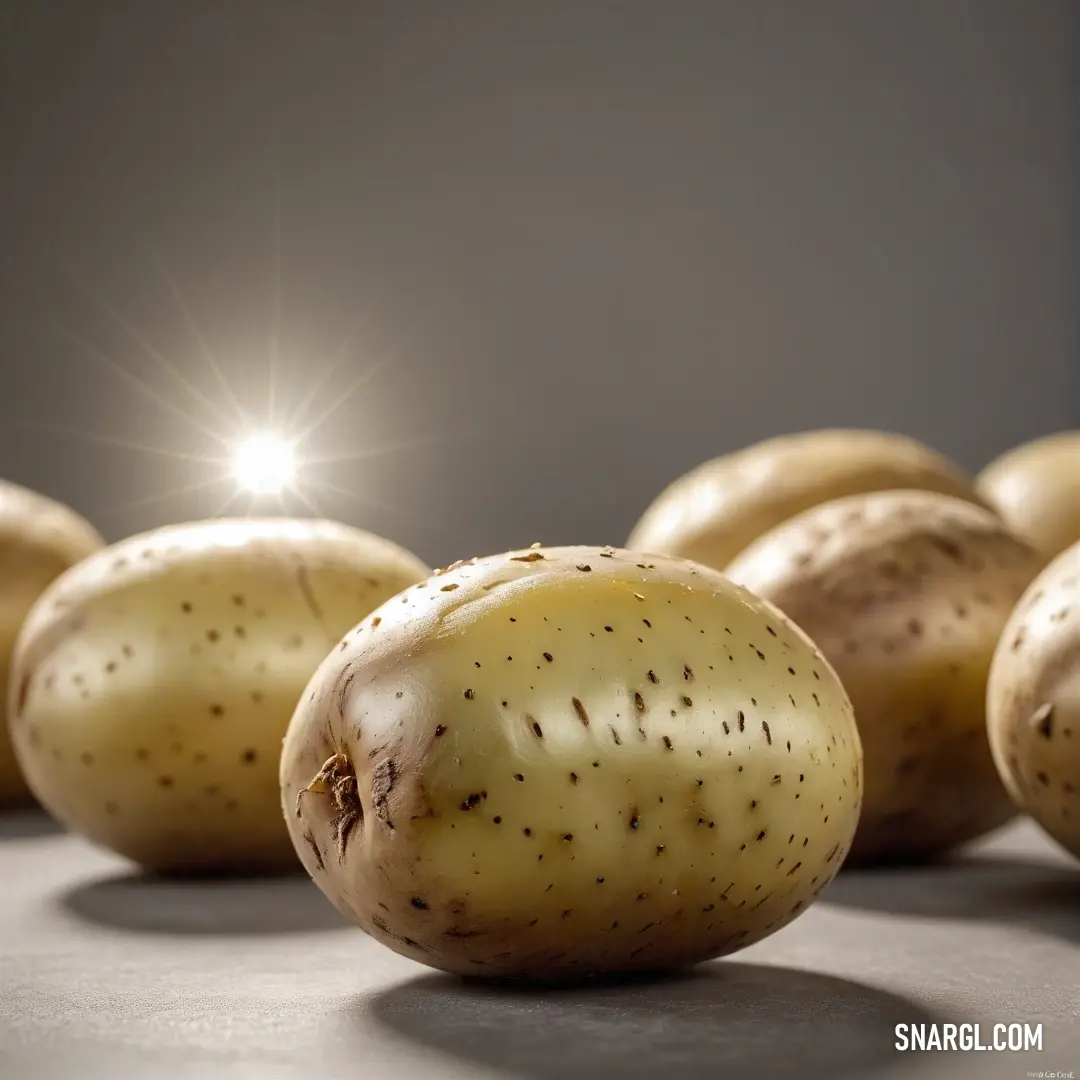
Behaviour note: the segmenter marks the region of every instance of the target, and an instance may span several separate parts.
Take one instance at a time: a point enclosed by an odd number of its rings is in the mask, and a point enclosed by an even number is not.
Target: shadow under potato
[[[222,878],[170,878],[135,872],[78,885],[60,898],[61,908],[83,920],[108,928],[147,933],[183,935],[267,935],[340,930],[350,925],[306,876]]]
[[[31,840],[60,835],[65,831],[62,826],[42,810],[33,808],[21,808],[9,810],[0,810],[0,844],[6,841]]]
[[[552,989],[462,980],[445,975],[422,976],[350,1007],[355,1016],[369,1015],[394,1033],[457,1058],[531,1080],[593,1080],[603,1074],[639,1080],[686,1080],[710,1077],[740,1080],[787,1076],[870,1076],[876,1067],[896,1067],[895,1024],[932,1022],[933,1017],[919,1006],[901,998],[846,980],[788,968],[717,961],[673,975]]]
[[[821,898],[821,904],[909,916],[966,920],[982,920],[1023,926],[1073,942],[1080,942],[1080,869],[1000,856],[958,856],[952,859],[920,867],[888,868],[844,868]]]

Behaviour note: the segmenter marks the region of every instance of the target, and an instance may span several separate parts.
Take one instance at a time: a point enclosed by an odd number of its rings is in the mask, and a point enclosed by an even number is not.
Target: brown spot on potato
[[[389,817],[388,800],[398,779],[397,765],[391,758],[385,758],[378,763],[373,772],[371,784],[372,804],[376,818],[392,829],[392,823]],[[355,774],[352,774],[352,782],[354,790],[356,781]]]
[[[300,562],[296,570],[296,578],[298,587],[304,602],[316,621],[321,622],[323,618],[323,611],[318,602],[313,589],[307,567],[304,563]]]
[[[317,867],[319,871],[325,871],[325,866],[323,854],[310,828],[304,832],[303,837],[312,851],[316,860]]]
[[[32,678],[32,672],[27,672],[20,680],[18,688],[16,704],[16,716],[20,717],[25,710],[27,704]]]
[[[1053,704],[1048,702],[1040,706],[1032,715],[1030,719],[1031,727],[1042,737],[1049,740],[1052,736],[1054,708]]]

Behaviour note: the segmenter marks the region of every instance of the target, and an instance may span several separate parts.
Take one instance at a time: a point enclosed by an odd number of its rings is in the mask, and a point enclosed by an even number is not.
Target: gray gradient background
[[[830,424],[884,426],[926,439],[973,469],[1013,443],[1080,421],[1077,339],[1080,7],[1065,0],[965,0],[765,2],[418,3],[180,2],[4,3],[0,36],[0,473],[76,504],[111,537],[217,510],[226,488],[160,497],[218,473],[199,464],[121,450],[72,433],[106,433],[184,454],[206,454],[205,437],[67,337],[74,334],[166,392],[169,401],[208,420],[150,356],[91,305],[87,288],[104,296],[209,395],[217,388],[155,264],[167,265],[245,405],[262,410],[273,353],[275,219],[280,220],[281,304],[277,402],[297,402],[359,315],[365,319],[325,398],[382,355],[389,362],[319,430],[319,453],[384,452],[310,473],[353,494],[318,491],[319,510],[391,535],[434,562],[531,542],[619,542],[660,487],[696,462],[780,431]]]

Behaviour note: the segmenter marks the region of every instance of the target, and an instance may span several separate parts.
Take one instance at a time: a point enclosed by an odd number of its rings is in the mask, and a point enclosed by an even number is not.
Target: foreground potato
[[[361,623],[321,665],[288,729],[281,765],[283,807],[303,863],[330,899],[378,940],[406,956],[448,972],[542,978],[700,962],[750,944],[792,920],[835,876],[854,832],[861,794],[861,753],[849,701],[833,673],[807,639],[770,607],[706,569],[663,557],[647,561],[613,549],[574,547],[509,553],[458,564],[383,606]]]
[[[854,429],[825,429],[775,437],[707,462],[675,481],[652,503],[634,529],[626,545],[632,550],[677,555],[721,569],[759,536],[799,513],[834,498],[891,489],[916,489],[940,492],[976,502],[973,478],[939,453],[908,437],[884,432]]]
[[[985,730],[985,695],[990,660],[1009,613],[1039,568],[1039,557],[988,511],[958,499],[927,492],[899,491],[850,497],[819,506],[787,522],[756,542],[727,568],[726,575],[772,601],[813,638],[836,669],[853,702],[865,755],[865,802],[850,861],[924,858],[934,855],[1003,824],[1015,813],[992,762]]]
[[[279,810],[277,777],[281,740],[299,696],[318,664],[346,630],[383,600],[430,572],[419,560],[389,542],[336,523],[277,519],[190,523],[139,535],[97,553],[57,580],[30,613],[15,649],[10,702],[13,742],[28,781],[45,808],[69,827],[153,870],[272,869],[297,865]]]
[[[90,524],[73,510],[45,496],[5,481],[0,481],[0,696],[0,702],[6,701],[11,651],[26,614],[46,587],[67,568],[104,545],[104,540]],[[4,723],[0,723],[0,808],[31,802],[31,795],[18,767]]]
[[[1010,618],[995,653],[989,679],[987,705],[989,739],[994,758],[1004,782],[1018,804],[1067,850],[1080,859],[1080,542],[1057,557],[1033,583]]]
[[[1025,444],[1006,453],[987,466],[977,478],[978,489],[985,499],[993,505],[1018,534],[1029,540],[1043,555],[1046,563],[1080,539],[1080,430],[1054,434]]]

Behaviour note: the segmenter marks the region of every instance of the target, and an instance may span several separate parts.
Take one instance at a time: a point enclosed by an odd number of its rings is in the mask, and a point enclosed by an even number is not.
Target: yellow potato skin
[[[282,736],[304,685],[329,649],[363,614],[430,571],[420,560],[388,541],[333,522],[267,518],[186,523],[135,536],[96,553],[57,580],[31,610],[14,651],[9,702],[13,743],[25,776],[41,803],[65,826],[153,871],[278,871],[299,867],[278,810],[277,772]]]
[[[104,546],[105,540],[88,521],[67,506],[22,486],[0,480],[0,688],[1,700],[6,701],[11,653],[26,615],[46,587],[69,567]],[[8,735],[6,721],[0,728],[0,809],[31,804],[33,798],[19,767]]]
[[[774,437],[704,463],[670,484],[649,506],[633,530],[625,546],[632,550],[680,556],[721,570],[756,539],[788,519],[821,503],[845,496],[894,489],[935,491],[978,503],[984,502],[974,489],[974,478],[946,457],[908,436],[872,430],[835,428],[808,431]]]
[[[1065,431],[1037,439],[1010,450],[989,464],[977,477],[977,491],[992,505],[1017,533],[1030,541],[1040,552],[1047,563],[1080,539],[1080,431]]]
[[[1005,823],[1016,813],[992,761],[985,728],[986,686],[991,659],[1009,614],[1041,566],[1039,556],[989,511],[959,499],[922,491],[893,491],[848,497],[817,506],[767,533],[728,566],[725,575],[771,601],[810,635],[833,665],[853,702],[865,757],[865,794],[862,816],[849,859],[850,864],[932,858]]]
[[[849,701],[831,669],[804,635],[772,608],[703,567],[611,549],[572,547],[510,552],[458,564],[371,613],[322,663],[292,719],[281,756],[282,807],[305,868],[340,910],[383,944],[423,964],[459,974],[551,979],[692,963],[749,946],[797,917],[835,876],[854,833],[861,796],[861,751]]]
[[[992,754],[1005,784],[1017,804],[1065,849],[1080,860],[1080,541],[1057,556],[1033,582],[1011,616],[994,655],[987,691],[987,724]]]

